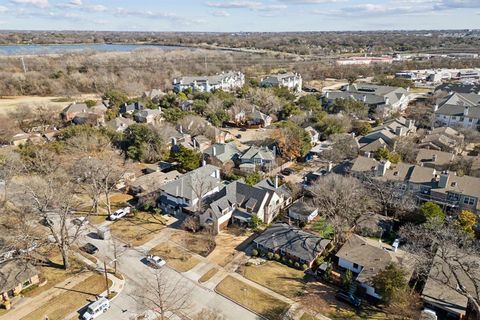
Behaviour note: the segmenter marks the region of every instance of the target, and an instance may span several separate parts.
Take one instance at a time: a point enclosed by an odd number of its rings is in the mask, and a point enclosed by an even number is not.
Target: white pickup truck
[[[109,220],[114,221],[119,219],[131,213],[131,209],[130,207],[126,207],[121,209],[120,209],[116,211],[109,216]]]

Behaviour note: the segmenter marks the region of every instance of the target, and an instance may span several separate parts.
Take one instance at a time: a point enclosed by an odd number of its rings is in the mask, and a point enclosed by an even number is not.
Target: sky
[[[68,0],[0,0],[0,30],[101,30],[124,31],[212,31],[216,32],[289,31],[395,30],[430,29],[480,29],[480,0],[230,0]]]

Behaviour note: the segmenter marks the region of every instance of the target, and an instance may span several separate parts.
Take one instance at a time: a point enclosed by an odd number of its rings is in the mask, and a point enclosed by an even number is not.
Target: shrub
[[[301,266],[303,271],[304,271],[308,269],[308,265],[306,264],[304,264]]]
[[[295,262],[294,265],[295,268],[299,269],[300,268],[300,264],[297,262]]]
[[[256,249],[253,249],[252,252],[252,256],[257,257],[259,253]]]
[[[270,261],[274,256],[274,254],[272,252],[268,252],[267,255],[267,257]]]
[[[274,258],[276,261],[280,261],[280,255],[279,254],[275,254],[274,257]]]
[[[281,260],[284,264],[285,263],[287,262],[287,258],[286,257],[282,257]]]
[[[289,265],[293,265],[293,261],[290,259],[289,258],[288,263]]]

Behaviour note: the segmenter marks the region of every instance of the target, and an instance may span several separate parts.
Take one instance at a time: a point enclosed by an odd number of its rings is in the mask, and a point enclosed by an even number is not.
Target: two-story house
[[[282,73],[268,76],[268,77],[261,79],[261,83],[260,83],[262,87],[285,87],[291,90],[297,92],[301,92],[303,83],[302,77],[299,73],[289,72],[285,72],[287,73]]]
[[[174,91],[179,92],[189,89],[193,91],[202,92],[211,92],[216,90],[231,91],[243,87],[245,83],[245,77],[243,73],[236,71],[231,71],[227,72],[223,72],[212,76],[191,76],[183,77],[179,79],[174,79],[173,83]]]
[[[473,93],[459,93],[455,92],[442,100],[434,106],[434,110],[436,126],[464,127],[465,128],[476,128],[480,126],[480,95]]]

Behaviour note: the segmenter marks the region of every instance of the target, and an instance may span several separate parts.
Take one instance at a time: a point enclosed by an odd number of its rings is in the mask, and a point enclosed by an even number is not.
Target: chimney
[[[365,152],[365,156],[368,158],[371,158],[371,152]]]
[[[183,127],[181,124],[179,127],[179,131],[182,135],[183,133]]]
[[[333,168],[333,163],[330,161],[328,164],[328,172],[331,172]]]
[[[399,239],[395,239],[392,245],[393,251],[396,252],[397,252],[399,244]]]
[[[363,95],[362,100],[364,102],[366,102],[367,98],[367,96],[365,95]]]
[[[214,145],[213,144],[212,151],[213,156],[216,156],[217,154],[216,150],[216,146]]]
[[[449,175],[448,172],[441,174],[440,179],[438,183],[439,188],[445,188],[448,184],[449,179]]]
[[[171,143],[172,141],[172,146],[173,146],[177,145],[177,141],[175,137],[173,137]]]
[[[274,188],[277,189],[278,187],[278,175],[276,175],[274,179]]]
[[[204,158],[202,161],[202,167],[206,166],[206,162]]]
[[[379,176],[383,176],[385,175],[387,170],[390,168],[391,162],[387,160],[383,160],[379,163],[378,167],[377,172]]]
[[[325,98],[327,98],[328,100],[330,92],[326,92],[325,94]]]
[[[400,126],[396,128],[395,133],[398,136],[404,136],[404,127]]]
[[[469,114],[469,106],[465,106],[464,109],[464,116],[468,116]]]
[[[433,111],[436,112],[437,112],[439,108],[438,104],[435,104],[434,107]]]

